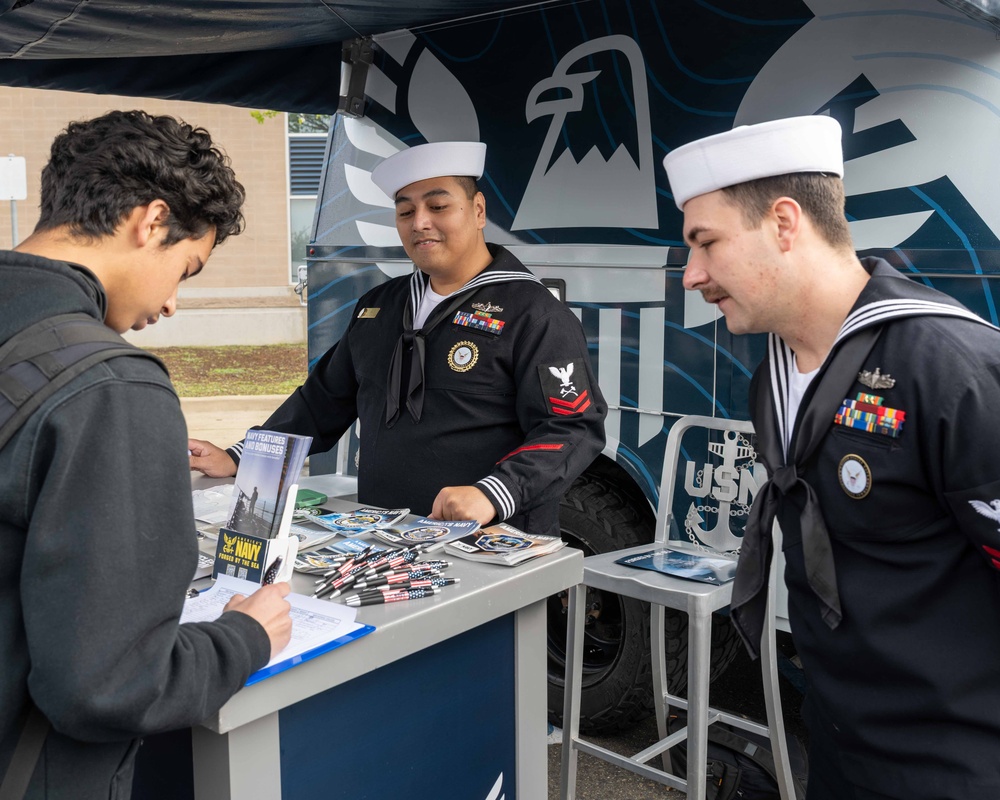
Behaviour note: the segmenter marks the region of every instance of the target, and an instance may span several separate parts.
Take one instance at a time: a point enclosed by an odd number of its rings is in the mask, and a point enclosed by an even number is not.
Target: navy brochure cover
[[[392,509],[387,509],[376,507],[363,507],[347,512],[339,512],[320,515],[310,518],[310,522],[346,536],[356,536],[365,535],[375,528],[392,525],[401,521],[409,512],[408,508]]]
[[[444,543],[475,532],[481,527],[476,520],[458,520],[446,521],[420,517],[411,523],[400,523],[388,528],[375,528],[370,531],[376,537],[393,545],[410,545],[420,543]]]
[[[232,532],[268,539],[277,535],[290,485],[297,483],[311,443],[311,437],[256,429],[250,429],[245,439],[243,452],[237,472],[229,518],[225,526]]]
[[[723,555],[711,555],[685,552],[669,548],[660,548],[618,559],[615,563],[659,572],[677,577],[718,585],[724,584],[733,579],[736,570],[737,560]]]
[[[216,578],[220,575],[226,575],[260,584],[265,570],[269,539],[262,538],[221,528],[216,544],[216,550],[212,577]]]

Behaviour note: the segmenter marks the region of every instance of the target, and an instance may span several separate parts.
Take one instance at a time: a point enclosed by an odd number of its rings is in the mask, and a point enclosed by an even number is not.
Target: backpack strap
[[[21,331],[0,347],[0,449],[4,446],[37,408],[57,391],[95,364],[113,357],[131,355],[152,359],[167,373],[166,365],[154,355],[125,341],[121,336],[93,317],[83,313],[72,313],[45,319]]]
[[[756,763],[767,772],[769,776],[777,780],[775,763],[772,753],[766,748],[732,731],[722,728],[717,725],[708,725],[708,740],[742,754]]]
[[[773,754],[770,749],[755,742],[726,727],[714,724],[708,726],[708,740],[741,754],[755,763],[765,771],[777,784],[778,778]],[[805,797],[805,787],[797,776],[791,775],[797,800]]]
[[[30,710],[0,788],[0,800],[22,800],[26,793],[51,724],[33,703],[30,703]]]
[[[153,360],[167,373],[166,367],[159,358],[129,343],[97,319],[84,313],[71,313],[45,319],[20,331],[0,347],[0,449],[4,446],[38,407],[58,390],[97,363],[118,356],[140,356]],[[51,725],[32,702],[25,723],[0,788],[0,800],[21,800],[26,792]]]

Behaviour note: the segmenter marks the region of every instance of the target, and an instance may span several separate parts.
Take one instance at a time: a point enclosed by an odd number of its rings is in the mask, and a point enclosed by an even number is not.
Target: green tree
[[[333,115],[323,114],[288,113],[288,133],[326,133],[329,129]],[[258,123],[262,124],[268,119],[276,117],[280,112],[269,110],[254,110],[249,113]]]
[[[288,131],[291,133],[325,133],[329,130],[332,119],[332,115],[326,114],[290,114],[288,116]]]

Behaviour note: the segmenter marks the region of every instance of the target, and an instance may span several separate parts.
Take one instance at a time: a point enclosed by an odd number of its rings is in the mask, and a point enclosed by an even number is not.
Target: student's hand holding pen
[[[225,450],[206,440],[188,439],[189,465],[191,470],[201,472],[207,476],[213,478],[231,477],[236,474],[237,466],[233,460]]]
[[[237,595],[225,606],[224,611],[235,611],[249,615],[263,627],[271,642],[271,654],[272,658],[290,642],[292,623],[289,613],[291,606],[284,598],[290,593],[290,585],[285,581],[261,587],[250,596]]]

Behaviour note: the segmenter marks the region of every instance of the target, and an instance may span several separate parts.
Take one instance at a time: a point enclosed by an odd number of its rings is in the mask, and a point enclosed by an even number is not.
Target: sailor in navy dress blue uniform
[[[770,332],[767,355],[751,381],[750,410],[757,434],[758,456],[769,472],[750,513],[733,590],[731,617],[752,654],[757,654],[764,615],[773,521],[781,522],[791,629],[809,686],[803,712],[810,731],[808,800],[963,800],[1000,797],[1000,431],[991,405],[1000,394],[1000,331],[940,292],[908,279],[881,259],[857,259],[845,217],[840,125],[830,117],[814,115],[741,127],[677,148],[664,160],[675,199],[684,212],[685,237],[693,248],[683,282],[723,309],[731,333]]]
[[[587,342],[577,317],[505,248],[484,242],[485,202],[474,181],[483,174],[486,146],[477,142],[439,142],[412,147],[382,161],[371,177],[395,204],[397,231],[417,270],[410,276],[391,279],[360,297],[345,335],[317,364],[306,381],[263,425],[267,429],[311,435],[314,453],[329,450],[355,421],[360,419],[359,500],[367,504],[404,508],[442,519],[502,520],[531,533],[559,535],[558,510],[560,497],[603,449],[606,407],[591,366]],[[234,474],[241,448],[230,448],[228,457],[210,443],[191,441],[192,467],[214,475]]]
[[[417,334],[423,348],[423,385],[412,394],[421,395],[419,409],[413,396],[388,413],[387,370],[404,329],[403,319],[426,288],[427,277],[419,272],[381,284],[360,299],[346,334],[315,366],[306,382],[264,424],[264,428],[313,435],[315,451],[330,449],[356,418],[361,420],[358,501],[428,513],[441,486],[477,484],[494,504],[498,519],[530,532],[558,535],[558,502],[565,490],[602,450],[606,407],[591,368],[586,341],[577,318],[504,248],[490,244],[493,262],[470,283],[453,310],[445,302]]]

